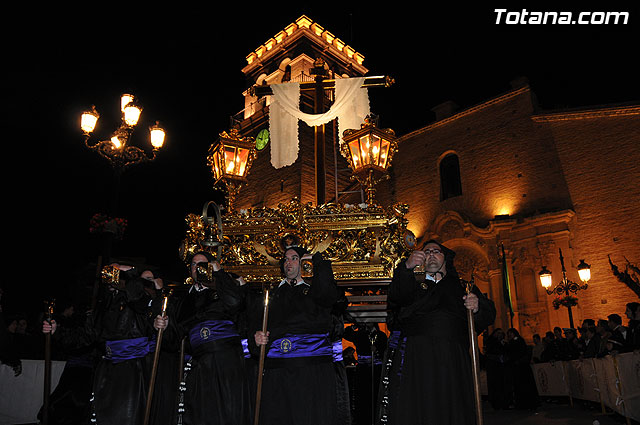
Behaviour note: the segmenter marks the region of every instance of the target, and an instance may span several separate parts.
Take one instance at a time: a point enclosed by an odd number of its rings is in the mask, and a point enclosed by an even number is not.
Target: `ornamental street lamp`
[[[375,185],[381,181],[389,178],[387,171],[391,164],[392,158],[397,149],[397,141],[394,131],[390,129],[379,129],[370,115],[361,126],[360,130],[348,129],[343,134],[343,142],[341,146],[341,153],[348,161],[353,173],[352,179],[356,179],[365,187],[367,195],[367,203],[371,205],[375,204]]]
[[[122,94],[121,99],[121,124],[112,134],[111,138],[91,144],[89,140],[94,131],[100,116],[94,106],[82,114],[80,125],[85,137],[85,145],[95,151],[108,160],[116,170],[121,171],[134,164],[154,160],[157,152],[164,144],[165,133],[158,122],[149,128],[152,150],[150,157],[143,150],[129,144],[131,135],[139,120],[142,110],[136,99],[131,94]]]
[[[552,276],[550,271],[543,265],[539,274],[540,282],[549,296],[555,294],[561,297],[560,304],[565,305],[568,311],[570,327],[574,328],[572,309],[571,309],[575,302],[571,295],[576,293],[581,290],[585,290],[589,287],[587,283],[591,276],[590,266],[582,258],[577,267],[579,277],[583,284],[576,283],[567,278],[563,255],[561,249],[559,249],[559,256],[562,268],[562,280],[556,286],[552,288]]]
[[[238,130],[234,128],[228,133],[223,131],[219,136],[219,139],[210,146],[207,158],[207,163],[211,169],[214,179],[214,186],[222,181],[226,185],[227,191],[227,209],[232,212],[235,198],[241,187],[247,180],[248,171],[257,155],[254,138],[250,137],[244,137],[239,134]]]
[[[90,139],[97,125],[100,115],[94,105],[90,110],[86,111],[81,115],[80,126],[85,138],[85,145],[90,149],[95,151],[110,162],[114,170],[114,179],[110,214],[116,215],[118,207],[121,175],[129,167],[133,165],[154,160],[157,152],[164,145],[165,133],[157,121],[149,129],[150,140],[152,147],[152,152],[149,156],[144,150],[130,144],[131,136],[139,121],[142,108],[132,94],[123,94],[120,99],[121,122],[119,126],[111,135],[109,139],[99,141],[95,143],[90,143]],[[111,231],[105,231],[104,259],[106,262],[110,258],[113,235]]]

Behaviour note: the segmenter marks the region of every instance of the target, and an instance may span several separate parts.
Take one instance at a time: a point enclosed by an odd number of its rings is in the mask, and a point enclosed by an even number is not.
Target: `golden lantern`
[[[372,117],[367,117],[359,130],[350,129],[343,132],[343,141],[341,145],[341,152],[348,161],[355,178],[365,187],[367,195],[367,203],[371,205],[375,204],[375,185],[385,179],[389,178],[387,172],[391,164],[393,156],[397,150],[397,141],[394,131],[390,129],[382,129],[378,128]]]
[[[239,134],[238,130],[234,128],[229,133],[225,132],[220,133],[218,140],[211,145],[208,153],[207,162],[212,172],[214,179],[214,186],[223,180],[228,191],[227,204],[229,211],[233,210],[233,202],[242,185],[246,182],[247,175],[253,161],[257,155],[254,138],[250,137],[244,137]]]

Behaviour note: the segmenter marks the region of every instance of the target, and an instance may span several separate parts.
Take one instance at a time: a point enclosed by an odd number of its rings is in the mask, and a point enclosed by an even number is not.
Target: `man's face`
[[[424,251],[426,255],[426,261],[425,268],[426,272],[430,273],[434,273],[438,271],[445,273],[445,269],[444,265],[445,261],[445,256],[441,249],[439,245],[434,243],[430,243],[425,246]]]
[[[301,275],[300,258],[298,254],[295,250],[289,249],[285,254],[283,267],[285,276],[288,279],[294,279],[299,280],[301,279]]]
[[[198,254],[193,257],[191,264],[191,276],[194,281],[197,281],[197,265],[201,263],[208,263],[208,260],[206,256],[201,254]]]

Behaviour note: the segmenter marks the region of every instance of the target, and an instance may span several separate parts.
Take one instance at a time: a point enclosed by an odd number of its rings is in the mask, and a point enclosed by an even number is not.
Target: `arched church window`
[[[459,161],[458,156],[452,153],[445,156],[440,162],[439,168],[440,176],[441,200],[445,200],[462,194]]]

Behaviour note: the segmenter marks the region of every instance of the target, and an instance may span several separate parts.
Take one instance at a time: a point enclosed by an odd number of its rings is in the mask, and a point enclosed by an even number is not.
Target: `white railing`
[[[572,398],[600,403],[610,409],[625,417],[640,421],[640,352],[634,352],[600,358],[533,364],[532,367],[538,390],[539,396],[567,396]]]

